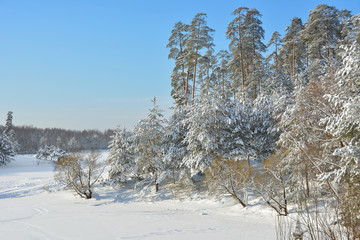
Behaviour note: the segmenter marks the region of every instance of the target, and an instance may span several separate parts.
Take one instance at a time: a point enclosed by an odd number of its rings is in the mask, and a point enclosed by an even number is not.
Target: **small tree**
[[[282,156],[284,149],[279,149],[273,154],[263,162],[263,170],[259,169],[258,172],[253,180],[253,184],[255,189],[261,196],[269,206],[275,210],[280,216],[288,216],[288,183],[286,175],[287,173],[281,164],[283,163],[279,160]]]
[[[14,112],[9,111],[7,114],[7,117],[5,125],[4,134],[5,134],[9,137],[10,137],[11,133],[13,129],[13,123],[12,125],[13,115],[12,117],[13,113]]]
[[[13,112],[9,111],[7,114],[7,117],[3,134],[6,135],[12,146],[13,150],[15,154],[19,151],[20,147],[20,146],[16,139],[15,134],[13,123],[12,124],[13,118]]]
[[[162,113],[163,112],[159,107],[156,102],[155,96],[152,101],[154,106],[149,110],[148,117],[149,118],[141,120],[135,127],[134,134],[135,147],[134,150],[136,154],[135,162],[138,169],[138,173],[144,177],[152,179],[155,184],[158,184],[157,180],[161,173],[163,166],[163,156],[162,145],[164,133],[164,126],[165,120]]]
[[[6,134],[2,135],[0,135],[0,166],[3,165],[5,165],[11,161],[15,155],[15,152],[12,144],[9,140]]]
[[[133,175],[136,169],[135,161],[135,157],[133,149],[134,145],[129,132],[127,132],[125,128],[122,129],[118,128],[111,137],[112,139],[109,145],[109,151],[108,162],[110,165],[109,175],[109,179],[114,183],[124,183],[127,179]]]
[[[92,198],[95,183],[99,180],[104,170],[104,168],[100,162],[100,153],[93,152],[87,155],[75,154],[58,159],[55,169],[56,173],[55,175],[55,179],[60,182],[66,185],[67,188],[74,190],[77,194],[83,198],[90,199]]]

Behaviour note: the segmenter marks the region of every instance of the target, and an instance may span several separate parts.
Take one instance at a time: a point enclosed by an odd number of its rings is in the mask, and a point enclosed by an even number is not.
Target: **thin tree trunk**
[[[209,89],[209,83],[210,79],[208,78],[210,78],[209,73],[210,66],[208,66],[207,71],[207,95],[208,97]]]
[[[222,75],[222,84],[223,90],[222,88],[223,92],[223,96],[225,96],[225,83],[224,72]]]
[[[198,58],[198,44],[200,43],[198,43],[200,36],[200,24],[199,22],[198,28],[198,32],[196,45],[195,50],[196,50],[195,54],[194,69],[193,82],[192,91],[193,89],[192,94],[192,100],[194,100],[195,94],[196,75],[196,71]]]
[[[296,59],[295,52],[295,48],[293,48],[292,60],[293,66],[293,77],[295,75],[296,69]]]
[[[188,87],[189,77],[189,70],[188,68],[186,76],[185,91],[185,105],[187,105],[188,101],[187,103],[188,99],[188,92],[189,94],[188,90],[189,91]]]
[[[196,51],[196,55],[194,65],[193,81],[192,92],[192,99],[193,101],[195,96],[195,92],[196,76],[197,60],[197,49]]]
[[[309,63],[309,56],[307,52],[306,54],[306,67],[308,67]]]
[[[278,63],[278,61],[277,63],[278,59],[278,44],[276,40],[275,45],[275,66],[277,69]]]
[[[239,22],[238,28],[239,34],[238,38],[239,36],[239,44],[238,49],[239,47],[240,66],[241,70],[242,86],[242,91],[244,94],[244,87],[245,79],[244,64],[243,60],[242,45],[241,27],[241,26]]]
[[[307,197],[310,197],[310,192],[309,179],[309,175],[308,166],[305,162],[305,170],[306,178],[305,176],[306,184],[306,193]]]
[[[246,58],[246,64],[247,76],[250,72],[250,70],[249,57],[247,53]]]
[[[185,76],[185,68],[184,63],[182,42],[181,37],[179,40],[179,44],[181,55],[181,60],[182,72],[181,74],[183,82],[183,89],[185,92],[186,88],[186,80],[184,74]]]

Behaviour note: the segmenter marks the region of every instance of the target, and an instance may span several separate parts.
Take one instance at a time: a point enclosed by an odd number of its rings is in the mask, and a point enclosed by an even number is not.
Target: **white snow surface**
[[[161,198],[140,198],[136,191],[131,189],[123,190],[117,190],[110,187],[97,188],[95,198],[88,200],[80,198],[72,192],[61,188],[53,179],[53,164],[47,163],[38,164],[33,155],[19,155],[9,165],[0,167],[0,240],[7,240],[29,239],[70,240],[84,239],[88,240],[97,239],[168,239],[172,240],[181,239],[207,239],[225,240],[238,239],[246,240],[264,239],[271,240],[276,238],[275,226],[274,222],[275,218],[273,212],[267,207],[255,204],[245,208],[229,198],[218,200],[207,197],[194,197],[180,200]]]

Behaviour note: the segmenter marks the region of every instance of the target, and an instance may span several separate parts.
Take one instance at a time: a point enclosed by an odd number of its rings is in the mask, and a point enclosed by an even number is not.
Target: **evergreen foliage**
[[[137,167],[138,174],[146,178],[148,177],[153,179],[156,184],[158,178],[160,174],[163,169],[163,150],[162,148],[163,140],[165,119],[163,117],[162,111],[159,107],[156,102],[155,96],[152,100],[153,106],[149,111],[147,119],[140,120],[138,124],[135,126],[134,133],[134,139],[135,147],[134,145],[135,157],[135,163]]]
[[[118,128],[111,137],[111,141],[109,145],[109,149],[108,162],[110,166],[109,173],[109,178],[112,182],[117,183],[122,183],[131,177],[135,176],[134,172],[136,171],[135,164],[134,159],[135,161],[134,150],[134,146],[131,133],[124,128],[122,129]]]
[[[0,135],[0,166],[3,165],[5,165],[9,163],[13,160],[13,158],[15,155],[15,151],[12,144],[8,138],[7,135],[3,134],[5,135]]]

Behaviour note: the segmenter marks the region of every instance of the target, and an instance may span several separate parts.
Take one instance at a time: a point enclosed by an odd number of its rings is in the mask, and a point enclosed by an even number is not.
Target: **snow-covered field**
[[[275,217],[270,209],[259,205],[251,206],[245,209],[231,199],[217,200],[196,198],[196,200],[164,200],[149,201],[140,199],[134,190],[120,191],[108,187],[96,190],[95,198],[88,200],[80,198],[69,191],[63,191],[53,180],[53,165],[48,163],[38,165],[36,159],[29,155],[21,155],[8,165],[0,167],[0,240],[35,239],[63,240],[68,239],[157,239],[211,239],[224,240],[239,239],[243,240],[262,239],[270,240],[276,238],[274,221]]]

